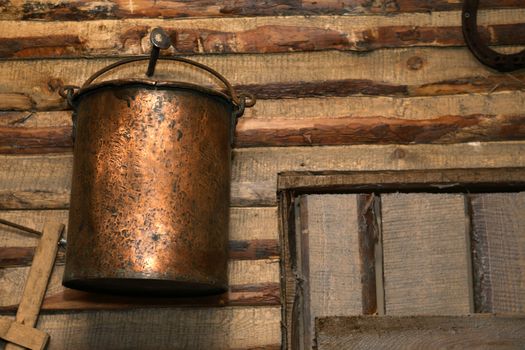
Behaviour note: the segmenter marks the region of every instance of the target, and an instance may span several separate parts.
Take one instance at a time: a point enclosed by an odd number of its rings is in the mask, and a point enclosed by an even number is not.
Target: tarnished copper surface
[[[232,106],[228,98],[181,86],[159,86],[130,82],[111,86],[102,85],[81,94],[75,98],[77,118],[73,176],[64,286],[78,289],[130,293],[156,293],[174,295],[191,295],[221,293],[227,289],[227,256],[230,180],[230,133]]]

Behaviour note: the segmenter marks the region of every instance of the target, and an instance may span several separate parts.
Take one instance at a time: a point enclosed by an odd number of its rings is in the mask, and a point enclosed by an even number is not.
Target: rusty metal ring
[[[78,90],[79,88],[78,86],[70,85],[64,85],[60,87],[58,92],[61,97],[67,100],[69,106],[72,107],[72,101],[75,90]]]
[[[477,13],[479,4],[479,0],[464,0],[464,3],[462,11],[462,29],[464,38],[467,45],[476,58],[482,63],[501,72],[508,72],[523,68],[525,68],[525,50],[512,54],[504,54],[494,51],[481,41],[477,26]]]
[[[228,92],[228,95],[234,104],[239,107],[242,102],[234,88],[226,78],[213,69],[205,65],[195,61],[180,57],[163,57],[158,59],[160,60],[182,62],[204,70],[212,74],[224,84]],[[147,61],[151,59],[148,57],[140,57],[136,58],[130,58],[119,61],[103,68],[95,73],[86,80],[80,89],[84,89],[87,87],[96,79],[103,74],[119,66],[139,61]],[[250,94],[246,94],[242,96],[246,96],[249,97],[249,104],[244,105],[250,107],[255,104],[255,98]]]

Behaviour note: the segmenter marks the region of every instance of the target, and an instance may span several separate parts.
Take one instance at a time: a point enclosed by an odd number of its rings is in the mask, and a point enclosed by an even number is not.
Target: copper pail
[[[74,161],[67,241],[66,265],[63,283],[66,287],[91,291],[140,294],[173,295],[203,295],[220,293],[227,290],[227,260],[230,189],[231,147],[235,125],[244,108],[254,105],[254,98],[248,95],[238,96],[225,78],[207,66],[183,58],[173,57],[164,59],[192,65],[213,74],[226,85],[226,93],[188,83],[147,80],[114,80],[96,84],[91,84],[98,76],[119,65],[147,59],[133,58],[116,63],[96,73],[78,90],[67,86],[61,91],[73,108],[74,141]]]

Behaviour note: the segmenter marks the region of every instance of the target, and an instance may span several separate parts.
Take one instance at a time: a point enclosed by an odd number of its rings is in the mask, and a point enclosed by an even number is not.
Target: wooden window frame
[[[297,275],[295,237],[295,227],[297,222],[296,205],[301,195],[311,194],[389,192],[472,193],[509,192],[525,191],[525,167],[503,167],[501,168],[479,168],[407,170],[367,171],[349,171],[339,172],[335,171],[303,172],[292,171],[279,173],[277,179],[277,189],[279,205],[279,225],[281,252],[281,287],[283,338],[283,348],[303,349],[304,327],[300,315],[303,311],[304,290],[301,286],[302,282]],[[384,295],[376,295],[377,305],[377,311],[384,307]],[[376,287],[374,283],[374,297]],[[382,273],[382,270],[375,273]]]

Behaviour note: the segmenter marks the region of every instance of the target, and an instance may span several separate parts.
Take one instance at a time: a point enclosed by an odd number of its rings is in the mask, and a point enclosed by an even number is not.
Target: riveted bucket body
[[[181,295],[200,295],[220,293],[227,289],[227,255],[230,187],[232,103],[220,93],[183,85],[162,85],[136,82],[112,83],[108,82],[81,92],[74,100],[76,124],[73,173],[64,286],[78,289],[122,293]]]

